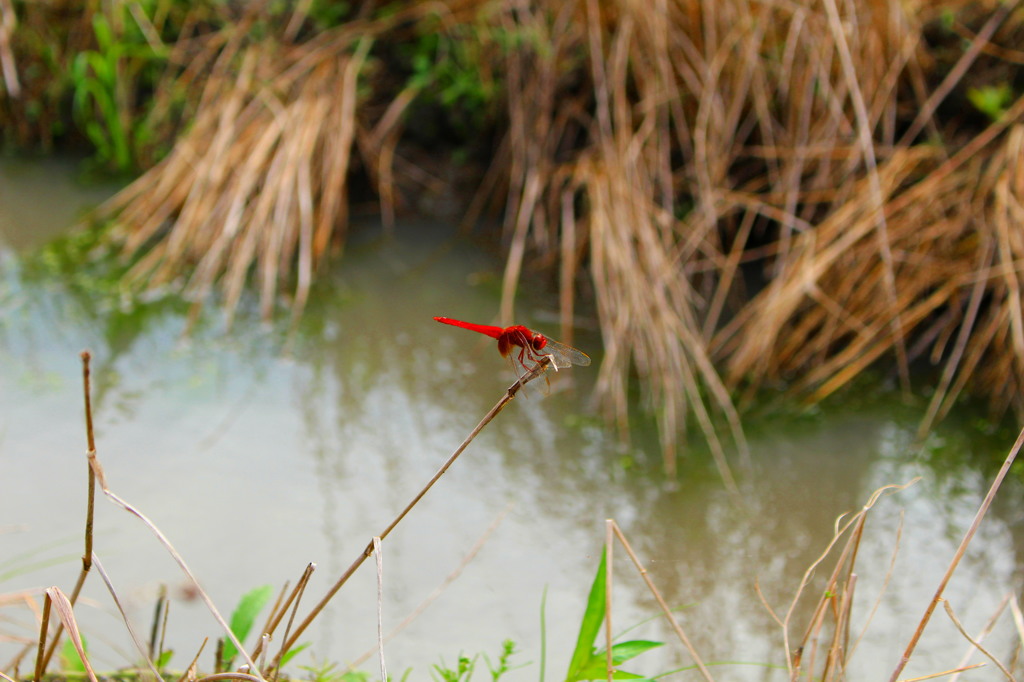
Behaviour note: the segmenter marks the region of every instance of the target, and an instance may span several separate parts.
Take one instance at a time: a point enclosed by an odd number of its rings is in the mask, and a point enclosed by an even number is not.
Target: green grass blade
[[[540,663],[539,682],[544,682],[546,670],[546,608],[547,586],[545,584],[542,595],[540,614]]]
[[[288,650],[282,657],[279,664],[279,668],[283,668],[286,664],[298,654],[310,646],[310,643],[304,643]]]
[[[647,651],[663,645],[661,642],[642,640],[634,640],[612,645],[612,656],[613,666],[617,668],[623,663]],[[590,656],[584,663],[575,680],[607,679],[607,659],[604,649],[592,652]],[[634,680],[639,679],[646,679],[644,676],[617,669],[612,679]]]
[[[230,628],[240,642],[245,640],[251,630],[257,616],[273,594],[273,588],[268,584],[254,589],[242,596],[231,617]],[[224,667],[227,668],[238,651],[231,641],[225,641],[223,656]]]
[[[86,668],[73,642],[69,638],[65,638],[62,644],[60,656],[63,672],[77,674],[84,677],[86,674]],[[88,651],[86,640],[83,634],[82,639],[82,645],[85,650]]]
[[[602,549],[599,565],[590,591],[577,640],[566,678],[567,682],[573,682],[582,679],[579,675],[591,657],[596,639],[600,631],[606,608],[605,597],[605,574],[606,570],[605,553]]]
[[[614,644],[612,648],[612,656],[614,665],[618,665],[650,650],[663,645],[662,642],[643,640],[632,640],[630,641]],[[598,653],[602,658],[605,652],[602,651]]]

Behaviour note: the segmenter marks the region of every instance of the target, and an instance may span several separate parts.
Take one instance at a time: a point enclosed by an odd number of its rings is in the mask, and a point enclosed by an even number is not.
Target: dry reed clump
[[[529,15],[530,21],[547,25],[554,48],[515,63],[527,85],[518,93],[510,87],[510,256],[503,311],[510,311],[516,282],[530,250],[560,257],[563,310],[571,311],[573,278],[588,258],[607,352],[598,392],[621,425],[626,423],[626,385],[635,369],[658,415],[668,468],[691,414],[715,448],[719,447],[707,410],[715,407],[727,418],[742,450],[742,439],[727,390],[788,382],[821,400],[883,356],[895,359],[903,385],[909,387],[911,362],[926,355],[946,370],[927,421],[944,412],[967,382],[1005,377],[991,393],[997,407],[1024,408],[1019,397],[1024,344],[1020,321],[1013,221],[1020,218],[1019,153],[1011,123],[1020,120],[1021,103],[973,138],[943,124],[934,114],[999,29],[1012,36],[1008,7],[981,18],[973,43],[945,73],[934,73],[936,61],[923,37],[926,25],[962,3],[916,6],[893,3],[762,4],[743,1],[609,4],[591,1]],[[586,51],[588,85],[575,100],[557,96],[557,58]],[[922,130],[948,145],[914,143]],[[527,121],[541,136],[517,130],[516,121]]]
[[[911,362],[924,357],[945,368],[927,421],[942,415],[969,384],[991,395],[996,407],[1023,409],[1024,336],[1017,271],[1021,198],[1019,102],[988,128],[960,130],[961,112],[948,123],[936,113],[983,59],[1010,69],[1014,52],[993,45],[1020,30],[1022,18],[1005,5],[989,10],[964,3],[761,3],[744,0],[633,3],[453,1],[411,4],[385,19],[360,19],[301,43],[280,40],[272,50],[234,37],[208,49],[212,66],[192,127],[168,157],[108,207],[119,215],[126,252],[143,254],[132,274],[155,285],[173,281],[193,267],[183,289],[199,301],[219,289],[230,317],[250,276],[258,287],[265,316],[284,286],[294,286],[294,310],[301,310],[317,266],[346,233],[349,178],[357,167],[377,186],[386,219],[393,217],[404,117],[419,91],[375,72],[357,87],[373,60],[371,41],[399,40],[428,14],[446,31],[457,25],[506,37],[500,49],[479,50],[480,69],[502,87],[507,112],[491,167],[466,218],[471,222],[489,201],[502,197],[509,254],[503,288],[502,321],[510,323],[517,284],[527,270],[558,269],[563,339],[571,340],[577,288],[589,276],[607,352],[600,370],[598,397],[625,434],[628,427],[627,388],[637,379],[656,415],[669,472],[693,418],[730,479],[716,424],[724,420],[740,453],[745,448],[732,393],[787,382],[820,400],[881,358],[893,357],[903,386],[909,388]],[[956,23],[956,58],[925,40],[945,12],[969,17],[972,29]]]
[[[129,274],[158,286],[179,277],[186,264],[194,268],[184,291],[201,301],[219,283],[228,312],[235,309],[250,271],[254,268],[264,311],[269,311],[280,284],[295,273],[297,306],[305,300],[313,268],[345,222],[347,175],[355,127],[353,118],[358,70],[363,66],[370,39],[344,35],[315,46],[281,53],[267,73],[268,61],[257,57],[266,47],[246,46],[222,51],[205,86],[203,100],[191,128],[166,159],[115,199],[109,209],[119,211],[118,222],[131,228],[123,236],[127,252],[146,252]]]
[[[357,79],[371,39],[345,33],[300,48],[280,49],[273,59],[265,59],[266,46],[228,44],[221,47],[206,81],[194,121],[168,157],[114,199],[105,209],[117,214],[126,253],[143,253],[129,275],[155,286],[166,284],[191,269],[184,292],[202,301],[219,284],[228,312],[235,308],[251,269],[255,270],[264,312],[269,310],[279,287],[295,273],[297,305],[301,305],[308,291],[312,270],[345,223],[347,175],[355,129],[354,116]]]
[[[906,64],[919,58],[919,31],[900,13],[874,13],[860,5],[845,7],[863,14],[843,18],[858,25],[845,50],[861,66],[856,83],[847,81],[826,7],[782,6],[742,2],[673,4],[666,2],[613,5],[593,1],[539,10],[520,22],[548,26],[553,48],[540,55],[513,55],[509,78],[510,257],[503,310],[507,315],[528,249],[560,255],[564,323],[569,325],[574,278],[585,257],[589,260],[607,354],[602,367],[598,393],[623,427],[627,422],[626,387],[634,368],[649,394],[660,424],[666,465],[671,471],[679,440],[692,414],[723,463],[710,408],[723,413],[742,452],[743,439],[727,388],[710,359],[728,360],[742,352],[720,353],[725,343],[715,333],[731,317],[733,333],[754,342],[763,339],[760,326],[741,322],[754,315],[759,303],[746,304],[744,264],[758,242],[771,245],[765,276],[768,280],[794,271],[793,242],[845,198],[879,198],[881,190],[867,194],[850,180],[875,169],[875,157],[861,146],[854,101],[881,125],[891,125]],[[589,82],[574,101],[559,97],[559,59],[568,60],[582,50],[589,61],[577,74]],[[759,371],[726,375],[733,381],[770,375],[778,362],[772,355],[753,352]],[[585,140],[565,162],[555,162],[581,136]],[[896,300],[892,278],[878,303]],[[865,104],[861,92],[874,94]]]
[[[254,9],[240,26],[205,36],[193,47],[195,61],[179,80],[202,84],[194,119],[168,156],[100,209],[102,214],[115,217],[119,228],[112,235],[127,256],[139,257],[127,277],[150,288],[174,283],[189,272],[180,289],[198,305],[216,292],[222,299],[229,323],[250,280],[258,290],[262,316],[269,318],[284,288],[295,286],[291,304],[296,315],[303,309],[315,271],[332,248],[343,245],[349,215],[349,182],[353,167],[360,165],[376,183],[387,210],[392,210],[395,178],[394,147],[403,112],[412,100],[411,92],[402,92],[384,109],[359,88],[372,66],[367,58],[374,39],[431,11],[424,4],[375,21],[356,20],[302,42],[289,41],[287,27],[279,40],[249,40],[245,36],[258,11]],[[210,74],[199,79],[196,63],[207,67]],[[446,16],[458,17],[454,5]]]

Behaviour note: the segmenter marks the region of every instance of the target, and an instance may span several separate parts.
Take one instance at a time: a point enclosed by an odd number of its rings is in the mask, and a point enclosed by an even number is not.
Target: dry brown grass
[[[399,151],[415,89],[374,90],[388,79],[367,70],[374,41],[400,41],[410,25],[430,14],[445,28],[465,23],[522,38],[511,49],[481,49],[481,68],[503,85],[507,116],[491,167],[469,217],[500,196],[509,251],[501,316],[510,323],[518,281],[536,269],[558,269],[563,339],[571,341],[579,286],[589,279],[606,348],[597,391],[603,407],[627,433],[629,382],[640,382],[660,426],[666,467],[671,471],[693,420],[710,444],[726,481],[732,481],[718,424],[726,424],[738,452],[745,448],[734,399],[741,392],[788,385],[819,401],[880,360],[891,362],[905,390],[910,390],[911,364],[924,359],[943,368],[926,424],[942,416],[969,387],[990,396],[996,409],[1023,411],[1024,347],[1020,278],[1024,138],[1020,100],[987,129],[962,112],[938,114],[983,64],[995,75],[1012,73],[1023,16],[1013,5],[987,6],[955,0],[939,3],[806,3],[688,0],[642,2],[496,2],[451,0],[408,5],[398,17],[358,20],[305,42],[289,42],[287,30],[269,47],[211,36],[195,56],[211,65],[193,123],[168,158],[125,191],[109,208],[118,215],[125,252],[140,255],[132,275],[155,286],[175,282],[199,303],[219,291],[230,318],[247,283],[258,289],[264,316],[287,288],[300,312],[317,268],[343,239],[348,225],[348,184],[356,167],[378,188],[386,221],[394,219],[401,169],[425,182]],[[954,42],[933,37],[944,11],[956,14]]]
[[[383,110],[359,91],[360,82],[367,80],[368,54],[375,40],[435,10],[428,5],[415,5],[377,21],[357,20],[299,43],[290,40],[302,18],[298,13],[283,25],[282,35],[250,40],[248,32],[260,17],[257,6],[237,25],[190,40],[175,60],[189,65],[167,88],[186,84],[196,92],[196,115],[169,155],[100,209],[121,226],[112,236],[126,255],[137,259],[128,278],[147,287],[176,286],[199,306],[213,295],[219,296],[230,324],[247,284],[258,290],[262,316],[269,319],[280,296],[291,288],[290,303],[296,315],[303,310],[315,272],[329,254],[339,255],[349,225],[349,179],[357,165],[375,180],[385,213],[393,213],[394,150],[402,114],[415,92],[403,91]],[[456,2],[445,11],[449,22],[460,18]]]
[[[1021,101],[998,122],[971,137],[933,116],[994,37],[1012,41],[1022,17],[1008,6],[989,11],[964,3],[760,3],[738,0],[730,2],[576,3],[572,19],[549,21],[553,58],[585,48],[589,59],[589,86],[576,101],[557,96],[557,64],[523,58],[532,99],[511,94],[511,251],[503,310],[508,313],[526,252],[543,251],[561,257],[563,300],[587,257],[607,350],[598,392],[620,424],[626,424],[626,385],[635,371],[657,413],[668,465],[692,416],[715,449],[719,447],[708,413],[714,407],[726,417],[741,450],[743,445],[729,391],[790,384],[819,401],[883,357],[893,361],[905,390],[910,388],[910,363],[924,356],[945,369],[927,421],[944,413],[967,384],[983,387],[998,409],[1024,407],[1019,398],[1024,351],[1015,250],[1022,186],[1018,176]],[[963,11],[981,30],[943,77],[924,39],[925,26],[946,11]],[[555,164],[566,130],[587,140],[568,160]],[[517,133],[519,118],[548,136]],[[932,144],[914,138],[922,130],[932,134]]]

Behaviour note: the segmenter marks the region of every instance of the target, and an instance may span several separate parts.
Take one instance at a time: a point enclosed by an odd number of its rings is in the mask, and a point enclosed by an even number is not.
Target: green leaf
[[[942,10],[940,19],[941,25],[944,31],[948,33],[951,33],[955,27],[956,17],[955,13],[949,8]]]
[[[605,579],[606,574],[605,551],[602,549],[599,565],[590,591],[577,640],[566,678],[567,682],[585,679],[579,675],[593,654],[595,641],[600,631],[606,608],[605,597]]]
[[[69,638],[65,638],[62,643],[60,657],[63,670],[67,672],[79,673],[85,675],[87,670],[73,643]],[[83,634],[82,639],[82,645],[84,650],[89,651],[86,640]]]
[[[273,595],[273,588],[268,584],[254,589],[242,596],[231,617],[230,627],[236,638],[241,642],[247,637],[259,613]],[[229,639],[225,643],[222,660],[225,668],[229,667],[232,659],[239,651]]]
[[[169,663],[174,654],[174,650],[167,650],[162,652],[158,658],[153,662],[158,670],[163,670]]]
[[[310,646],[311,643],[305,643],[288,650],[283,656],[282,656],[278,667],[282,668],[292,659],[298,654]]]
[[[612,645],[612,665],[616,668],[626,661],[652,649],[664,645],[660,642],[641,640],[633,640]],[[594,651],[583,666],[576,680],[607,679],[607,658],[604,650]],[[614,679],[642,679],[642,676],[617,669],[613,676]]]
[[[98,46],[104,51],[114,44],[113,34],[110,25],[105,16],[101,13],[96,13],[93,17],[93,27]]]
[[[602,658],[599,664],[589,665],[583,669],[577,679],[581,681],[586,680],[607,680],[606,661]],[[651,679],[641,675],[621,670],[616,670],[613,674],[613,680],[644,680]]]
[[[999,120],[1005,113],[1014,96],[1010,83],[1005,82],[995,86],[986,86],[978,88],[968,88],[967,95],[969,100],[976,108],[994,121]]]
[[[643,640],[633,640],[614,644],[612,648],[612,655],[614,664],[618,665],[652,649],[662,646],[662,642]],[[604,651],[600,651],[597,655],[604,659]]]

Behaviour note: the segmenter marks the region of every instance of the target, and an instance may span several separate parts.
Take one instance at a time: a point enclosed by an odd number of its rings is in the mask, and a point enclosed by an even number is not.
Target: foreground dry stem
[[[527,383],[545,374],[551,359],[542,355],[537,364],[507,389],[501,398],[431,478],[382,532],[371,539],[368,545],[321,599],[297,625],[293,623],[298,605],[314,566],[309,564],[298,584],[284,600],[279,599],[262,631],[262,636],[251,654],[247,652],[185,561],[170,541],[140,509],[119,497],[108,485],[97,454],[93,430],[90,378],[90,353],[82,352],[87,442],[89,499],[85,530],[86,557],[74,593],[70,599],[56,586],[46,590],[33,680],[42,680],[53,653],[66,628],[91,680],[96,682],[96,677],[89,663],[74,616],[74,602],[91,568],[95,564],[108,588],[141,659],[158,679],[160,675],[152,659],[152,651],[147,651],[120,605],[120,599],[93,550],[93,527],[94,491],[96,483],[108,499],[140,520],[154,535],[179,566],[189,582],[247,664],[248,674],[228,673],[229,677],[266,682],[264,676],[276,676],[282,657],[295,646],[303,633],[316,619],[334,596],[368,557],[376,556],[381,604],[383,595],[381,543],[418,503],[480,433]],[[290,608],[291,613],[279,651],[264,665],[256,665],[256,660],[264,661],[264,649]],[[59,614],[60,626],[51,634],[49,624],[51,604]],[[379,634],[382,679],[387,679],[384,664],[382,630]],[[227,679],[218,673],[203,679]]]
[[[901,486],[891,485],[878,489],[857,513],[837,520],[834,536],[819,558],[807,568],[785,613],[779,614],[758,591],[761,600],[781,630],[782,650],[790,680],[848,680],[849,662],[884,595],[885,587],[864,621],[860,635],[851,637],[858,572],[857,559],[868,514],[884,496],[904,489],[916,481]],[[299,604],[313,570],[311,563],[294,589],[283,589],[264,626],[257,647],[247,653],[177,550],[144,513],[112,492],[98,457],[93,436],[90,391],[89,353],[82,353],[90,486],[97,485],[108,499],[141,520],[174,559],[246,662],[245,672],[220,672],[201,678],[196,671],[197,653],[183,679],[195,682],[230,679],[264,682],[277,678],[282,659],[366,558],[376,557],[378,581],[378,649],[383,680],[387,678],[384,660],[384,635],[380,614],[384,588],[382,543],[479,434],[517,394],[524,384],[545,374],[546,358],[508,390],[412,500],[381,533],[376,536],[301,622],[294,624]],[[1008,604],[1020,637],[1020,646],[1024,649],[1024,622],[1016,596],[1008,595],[979,636],[969,636],[942,595],[1024,443],[1023,429],[1007,456],[947,568],[890,680],[896,682],[920,641],[935,609],[940,603],[972,648],[957,667],[912,680],[932,679],[977,668],[967,662],[971,651],[979,651],[1010,679],[1017,662],[1005,664],[982,646],[981,640],[994,627],[996,619]],[[45,590],[33,680],[44,679],[48,663],[47,653],[54,650],[65,630],[85,666],[85,674],[94,682],[98,678],[89,661],[75,617],[75,603],[56,585]],[[646,571],[643,564],[615,521],[606,521],[606,630],[611,650],[612,586],[612,549],[616,540],[622,545],[685,650],[705,680],[714,680],[712,673]],[[157,679],[162,676],[153,659],[162,609],[158,607],[148,650],[120,605],[121,601],[95,550],[88,565],[100,573],[123,620],[141,661]],[[287,614],[288,618],[278,653],[268,657],[267,645]],[[87,548],[93,548],[92,500],[91,496],[85,534]],[[822,584],[813,578],[829,559],[835,563]],[[60,622],[60,629],[49,627],[53,610]],[[817,595],[809,612],[804,603],[808,595]]]
[[[755,584],[763,605],[781,629],[782,649],[789,681],[849,681],[850,661],[861,639],[870,627],[875,612],[885,595],[893,567],[889,566],[882,588],[867,616],[858,616],[863,630],[850,641],[858,572],[878,569],[878,565],[857,568],[857,557],[869,513],[883,497],[902,491],[916,483],[915,479],[906,484],[885,486],[875,491],[861,509],[851,516],[837,518],[834,536],[822,553],[806,570],[786,611],[780,615],[768,602]],[[966,633],[942,595],[1024,442],[1023,429],[991,485],[960,545],[957,549],[889,681],[914,682],[956,675],[986,664],[967,665],[970,654],[978,650],[1009,680],[1014,679],[1010,668],[981,646],[980,639],[992,629],[999,614],[1009,602],[1014,614],[1020,613],[1016,595],[1008,595],[981,635],[976,638]],[[971,647],[960,664],[953,668],[924,676],[904,679],[899,677],[915,651],[935,608],[940,602]],[[611,680],[612,560],[615,541],[620,542],[660,607],[667,621],[705,680],[713,680],[711,672],[653,583],[645,568],[614,520],[606,521],[606,613],[605,618],[609,674]],[[1018,649],[1024,649],[1024,618],[1014,615],[1019,637]],[[826,561],[835,562],[823,582],[814,575],[825,566]],[[794,629],[798,633],[803,618],[802,634],[793,637]],[[898,532],[893,564],[899,548]]]

